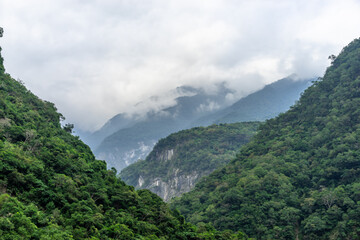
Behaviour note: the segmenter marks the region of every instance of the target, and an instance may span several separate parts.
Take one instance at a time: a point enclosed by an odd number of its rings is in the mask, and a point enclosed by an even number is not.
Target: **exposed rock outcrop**
[[[137,188],[143,188],[148,189],[160,196],[164,201],[168,201],[175,197],[177,197],[185,193],[190,191],[195,185],[201,177],[205,176],[210,174],[210,171],[200,173],[196,171],[189,173],[182,173],[180,169],[172,169],[172,173],[169,177],[169,179],[165,180],[159,177],[152,178],[147,180],[148,184],[144,185],[144,180],[142,176],[139,176]]]

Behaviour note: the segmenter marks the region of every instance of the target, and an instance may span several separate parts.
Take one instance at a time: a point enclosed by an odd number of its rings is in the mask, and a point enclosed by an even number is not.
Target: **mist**
[[[24,1],[16,0],[2,0],[0,4],[0,24],[4,29],[4,37],[0,39],[6,71],[14,77],[22,80],[29,89],[43,99],[54,102],[61,113],[79,129],[93,131],[99,128],[110,118],[119,113],[140,114],[150,110],[158,110],[173,105],[178,94],[172,94],[177,87],[185,85],[212,91],[222,82],[235,91],[230,100],[234,100],[260,89],[265,85],[294,73],[300,78],[309,78],[323,75],[329,63],[328,56],[332,54],[337,55],[341,49],[355,38],[359,38],[360,2],[355,0],[281,1],[261,0],[255,1],[213,0],[203,1],[117,0],[98,1],[68,0],[47,1],[43,0]],[[204,107],[217,108],[215,104]]]

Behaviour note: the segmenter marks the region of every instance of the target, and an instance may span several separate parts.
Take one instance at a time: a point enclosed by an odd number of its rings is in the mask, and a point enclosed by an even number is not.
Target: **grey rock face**
[[[143,188],[148,189],[153,192],[159,196],[165,201],[167,202],[173,198],[181,195],[184,193],[188,192],[193,189],[196,183],[201,177],[210,174],[208,173],[199,174],[197,171],[195,171],[189,174],[182,174],[180,169],[174,169],[172,174],[167,181],[164,180],[158,177],[148,180],[149,183],[146,185],[144,185],[144,180],[141,175],[138,179],[138,184],[135,188]]]
[[[213,170],[205,171],[200,172],[195,170],[189,173],[185,173],[179,168],[169,168],[169,169],[166,175],[168,177],[148,177],[139,175],[136,181],[138,183],[134,188],[141,189],[148,189],[162,198],[166,202],[170,201],[172,198],[177,197],[193,189],[195,185],[201,177],[209,175]],[[171,161],[176,153],[173,148],[168,150],[165,150],[156,154],[156,159],[159,163]]]

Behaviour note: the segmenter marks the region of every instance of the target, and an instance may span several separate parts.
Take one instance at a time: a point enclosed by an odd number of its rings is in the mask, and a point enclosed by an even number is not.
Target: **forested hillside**
[[[206,127],[198,127],[187,130],[180,131],[160,140],[146,159],[137,162],[122,170],[120,176],[126,183],[141,189],[148,189],[157,194],[166,201],[191,190],[201,177],[208,175],[216,169],[225,166],[235,155],[243,144],[247,143],[255,133],[259,125],[259,122],[247,122],[245,123],[223,124]]]
[[[360,239],[360,233],[360,99],[360,40],[356,39],[346,47],[332,63],[323,77],[306,90],[297,104],[284,114],[268,121],[261,126],[258,133],[249,144],[242,148],[236,159],[226,166],[200,181],[194,190],[175,201],[173,205],[192,222],[211,222],[218,229],[227,229],[240,230],[258,239]]]
[[[135,191],[133,187],[127,185],[118,178],[114,169],[108,170],[104,161],[95,160],[94,156],[88,147],[76,137],[71,135],[72,125],[61,127],[59,119],[63,119],[62,115],[57,112],[53,104],[42,100],[35,96],[20,83],[4,73],[3,60],[0,55],[0,234],[0,238],[9,240],[20,239],[153,239],[236,239],[242,235],[231,233],[227,231],[222,233],[216,231],[208,225],[200,225],[196,227],[184,221],[177,211],[170,211],[166,204],[156,195],[147,190]]]

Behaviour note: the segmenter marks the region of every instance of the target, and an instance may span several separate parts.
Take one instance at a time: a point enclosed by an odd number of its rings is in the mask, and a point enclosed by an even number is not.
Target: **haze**
[[[329,64],[328,56],[333,54],[337,55],[343,46],[359,36],[360,10],[360,2],[355,0],[283,1],[260,0],[256,1],[214,0],[201,1],[187,0],[178,1],[172,0],[108,0],[104,1],[66,0],[33,0],[29,1],[11,0],[0,0],[0,26],[4,28],[4,37],[0,40],[6,71],[16,78],[22,80],[29,89],[43,99],[54,102],[67,119],[81,129],[91,131],[97,129],[107,120],[118,113],[137,113],[174,104],[174,97],[169,92],[179,86],[186,85],[204,88],[209,91],[213,91],[216,84],[226,81],[228,87],[236,90],[235,96],[230,96],[230,101],[253,92],[267,84],[294,73],[301,78],[321,76]],[[158,100],[149,102],[149,98]]]

